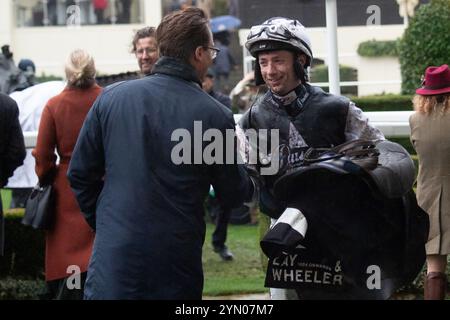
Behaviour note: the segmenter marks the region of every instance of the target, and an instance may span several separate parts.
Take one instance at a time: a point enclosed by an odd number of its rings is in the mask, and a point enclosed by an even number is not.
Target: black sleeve
[[[0,170],[1,174],[0,181],[0,186],[2,187],[7,184],[8,178],[12,176],[15,169],[23,164],[26,154],[23,135],[19,121],[19,111],[16,102],[10,98],[0,100],[0,103],[3,104],[2,108],[3,112],[2,135],[1,140],[4,146],[1,148],[0,161]]]

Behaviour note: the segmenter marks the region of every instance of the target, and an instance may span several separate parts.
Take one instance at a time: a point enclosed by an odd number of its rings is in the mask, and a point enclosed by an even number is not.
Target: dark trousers
[[[105,23],[104,14],[104,9],[94,9],[94,12],[96,16],[97,21],[96,24],[103,24]]]
[[[218,73],[216,74],[215,83],[215,87],[220,91],[228,95],[231,90],[229,82],[229,74],[227,73]]]
[[[121,0],[122,8],[122,12],[120,16],[120,23],[130,23],[130,11],[131,1],[129,0]]]
[[[3,212],[1,196],[0,194],[0,257],[2,257],[4,253],[4,223]]]
[[[221,248],[225,246],[227,235],[227,229],[231,214],[231,209],[225,207],[221,205],[218,199],[210,196],[208,198],[210,214],[215,224],[215,229],[212,235],[212,243],[213,247],[217,248]]]
[[[49,281],[47,283],[47,293],[41,298],[47,300],[83,300],[84,294],[84,287],[86,279],[87,273],[88,272],[84,272],[80,274],[81,280],[81,285],[80,289],[69,289],[67,285],[67,281],[68,277],[60,279]]]
[[[11,198],[10,208],[25,208],[27,200],[32,191],[32,188],[13,188],[11,192],[12,195]]]

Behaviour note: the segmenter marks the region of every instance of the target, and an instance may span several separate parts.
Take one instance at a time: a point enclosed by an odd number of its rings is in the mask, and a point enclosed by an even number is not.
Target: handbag
[[[39,182],[33,189],[26,203],[25,213],[23,218],[21,222],[25,225],[31,226],[35,229],[39,229],[48,230],[51,226],[54,221],[53,193],[53,188],[51,184],[41,185]]]

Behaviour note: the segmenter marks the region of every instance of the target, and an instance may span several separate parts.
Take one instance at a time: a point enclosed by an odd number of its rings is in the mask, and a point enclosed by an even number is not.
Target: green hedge
[[[355,102],[358,107],[365,111],[413,111],[412,102],[412,95],[403,95],[387,94],[385,95],[378,95],[358,97],[351,97],[351,100]]]
[[[313,66],[311,70],[310,79],[311,82],[328,82],[328,66],[323,64],[321,65]],[[347,66],[340,65],[340,81],[358,81],[357,70],[351,67]],[[341,87],[341,91],[343,95],[357,95],[357,86],[351,86],[347,87]],[[329,91],[328,87],[322,87],[325,91]]]
[[[9,208],[10,206],[11,201],[12,193],[10,189],[1,189],[0,192],[3,208],[3,212]]]
[[[416,88],[421,85],[421,78],[425,70],[429,66],[438,66],[444,64],[450,64],[450,0],[431,0],[430,4],[425,4],[420,6],[411,20],[399,45],[399,58],[401,67],[402,81],[402,92],[413,94]]]
[[[416,153],[416,152],[413,147],[409,137],[387,137],[388,140],[398,143],[404,147],[411,155],[415,155]]]
[[[314,66],[311,70],[311,81],[314,82],[328,82],[328,66],[323,64],[322,65]],[[347,66],[340,65],[340,80],[343,81],[356,81],[357,79],[357,70],[351,67]]]
[[[32,279],[43,278],[44,270],[44,264],[45,242],[43,232],[21,224],[21,220],[23,216],[23,209],[17,209],[15,210],[9,210],[5,212],[5,249],[4,256],[0,258],[0,278],[9,276],[15,278]]]
[[[396,57],[399,55],[398,50],[398,44],[399,40],[389,41],[383,41],[371,40],[360,43],[358,47],[357,52],[360,56],[367,57],[374,57],[389,56]]]
[[[39,300],[45,297],[46,290],[45,281],[43,280],[28,280],[16,279],[9,277],[0,280],[0,300]]]
[[[50,75],[46,75],[45,73],[41,73],[41,75],[35,78],[37,83],[41,83],[49,81],[56,81],[63,80],[63,78],[58,76]]]

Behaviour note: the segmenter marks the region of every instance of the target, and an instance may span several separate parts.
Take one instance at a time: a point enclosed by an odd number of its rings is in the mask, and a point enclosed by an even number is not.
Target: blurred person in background
[[[196,6],[196,0],[180,0],[180,9],[183,10],[184,10],[190,7]]]
[[[0,188],[3,188],[7,184],[8,180],[13,174],[14,170],[22,164],[26,154],[25,150],[24,139],[18,118],[19,112],[16,102],[5,94],[0,93]],[[4,232],[3,209],[1,198],[0,195],[0,256],[3,256],[4,242]]]
[[[430,220],[430,230],[426,246],[427,260],[427,273],[424,285],[424,300],[445,300],[447,285],[446,269],[447,265],[447,257],[450,252],[450,70],[448,65],[442,65],[438,67],[431,66],[426,69],[423,86],[417,89],[413,102],[415,113],[411,115],[409,121],[411,129],[411,141],[418,155],[419,168],[417,180],[417,198],[419,206],[428,213]]]
[[[239,0],[228,0],[228,14],[232,16],[239,17]]]
[[[135,55],[139,66],[141,75],[145,76],[150,74],[154,65],[158,58],[158,54],[157,45],[156,41],[155,36],[156,31],[154,27],[145,27],[138,30],[135,34],[132,41],[132,51]]]
[[[17,169],[7,185],[7,187],[11,189],[11,199],[10,208],[24,208],[27,200],[31,192],[37,181],[29,181],[32,180],[36,180],[34,169],[34,160],[31,155],[31,150],[27,150],[27,155],[22,166]],[[35,79],[35,73],[36,69],[33,61],[29,59],[21,59],[19,62],[18,67],[23,73],[27,80],[26,88],[30,87],[36,84]],[[23,110],[21,105],[17,100],[17,96],[23,95],[23,89],[12,93],[10,96],[18,103],[19,111],[19,120],[23,131],[27,131],[22,122],[25,117],[23,115],[27,112]],[[39,117],[35,118],[35,117],[28,117],[29,122],[35,119],[36,125],[35,129],[37,132]],[[41,107],[40,111],[42,111]]]
[[[36,75],[36,69],[35,65],[33,61],[29,59],[21,59],[19,62],[18,67],[24,74],[26,78],[28,83],[27,88],[36,84],[35,73]]]
[[[19,91],[24,89],[29,86],[27,79],[24,73],[16,66],[13,58],[13,54],[10,50],[10,45],[4,45],[1,47],[0,60],[0,92],[5,94],[9,94],[15,91]]]
[[[60,93],[67,84],[63,81],[48,81],[43,83],[32,86],[21,91],[16,91],[10,94],[10,97],[15,100],[19,108],[19,121],[23,132],[31,132],[38,131],[42,112],[49,99]],[[12,194],[10,208],[25,208],[26,202],[34,186],[36,186],[38,179],[35,172],[35,160],[32,154],[32,149],[26,149],[27,154],[23,164],[14,171],[14,175],[10,178],[6,187],[12,190]]]
[[[258,97],[262,95],[267,91],[267,87],[263,85],[256,85],[254,77],[254,72],[252,71],[245,75],[243,79],[239,81],[236,85],[231,91],[229,96],[231,100],[232,107],[237,109],[240,114],[245,113],[257,99]]]
[[[215,60],[213,68],[215,72],[217,88],[223,92],[228,94],[231,90],[229,82],[229,75],[232,69],[236,67],[236,63],[234,58],[229,47],[230,40],[229,39],[230,35],[228,31],[222,31],[214,34],[214,40],[217,47],[220,51],[219,51]]]
[[[92,0],[92,4],[94,9],[94,11],[96,18],[96,23],[99,24],[103,24],[105,23],[105,19],[104,15],[105,11],[108,6],[108,0]]]
[[[212,18],[211,17],[211,13],[214,7],[214,5],[213,0],[197,0],[197,7],[203,10],[205,13],[208,19]]]
[[[131,0],[120,0],[120,4],[121,8],[120,12],[119,23],[123,23],[126,24],[130,23],[131,11],[130,13],[131,7]]]
[[[203,89],[212,97],[224,105],[231,110],[231,100],[228,96],[217,90],[216,91],[215,84],[215,73],[213,69],[209,67],[206,76],[203,80],[202,85]]]
[[[85,50],[76,50],[71,52],[65,66],[65,71],[67,79],[67,86],[60,94],[49,100],[42,113],[36,146],[32,153],[36,160],[36,172],[41,184],[53,183],[55,217],[53,224],[46,234],[45,277],[47,282],[48,294],[47,299],[79,300],[83,298],[83,291],[87,268],[93,245],[94,233],[84,219],[71,189],[66,175],[76,141],[84,120],[93,103],[102,90],[95,82],[96,70],[94,60]],[[68,266],[75,266],[81,272],[80,287],[71,289],[67,282],[68,277],[72,275],[68,270]],[[59,164],[56,163],[57,156],[55,151],[60,159]]]

